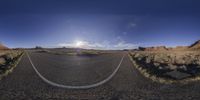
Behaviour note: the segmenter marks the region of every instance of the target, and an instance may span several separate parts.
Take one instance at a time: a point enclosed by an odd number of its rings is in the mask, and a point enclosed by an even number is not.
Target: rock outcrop
[[[190,49],[195,50],[200,50],[200,40],[196,42],[189,47]]]
[[[195,50],[200,50],[200,40],[198,41],[193,44],[189,46],[178,46],[174,48],[168,47],[170,48],[168,48],[164,46],[150,47],[140,47],[138,48],[140,52],[141,51],[180,51]]]
[[[175,50],[179,51],[184,50],[188,50],[189,47],[187,46],[178,46],[174,48],[171,49],[173,50],[177,51]]]
[[[0,44],[0,50],[8,50],[9,48],[5,46],[1,43]]]

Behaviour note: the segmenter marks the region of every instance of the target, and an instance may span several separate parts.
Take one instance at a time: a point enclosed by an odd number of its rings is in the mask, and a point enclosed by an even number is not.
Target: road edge
[[[0,80],[7,76],[11,73],[13,72],[13,71],[17,66],[21,60],[24,55],[24,51],[22,51],[22,54],[21,52],[20,57],[12,64],[8,66],[13,66],[11,68],[7,70],[2,74],[0,76]]]

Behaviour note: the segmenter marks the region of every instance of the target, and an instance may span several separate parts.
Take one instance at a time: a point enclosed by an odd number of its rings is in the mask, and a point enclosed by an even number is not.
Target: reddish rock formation
[[[9,48],[5,46],[1,43],[0,44],[0,50],[8,50]]]
[[[166,48],[165,46],[151,47],[139,47],[138,49],[142,51],[172,51],[170,50],[174,51],[178,51],[191,50],[200,50],[200,40],[196,42],[190,46],[178,46],[174,48],[169,47],[171,48]]]
[[[197,50],[197,49],[200,50],[200,40],[196,42],[189,47],[190,49]]]
[[[177,47],[170,49],[173,50],[178,50],[176,51],[183,50],[188,50],[189,47],[187,46],[177,46]]]

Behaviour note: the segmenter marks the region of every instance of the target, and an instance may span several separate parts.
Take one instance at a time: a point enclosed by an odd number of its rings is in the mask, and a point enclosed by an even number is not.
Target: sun
[[[82,47],[84,44],[84,42],[82,41],[76,41],[75,43],[75,47]]]

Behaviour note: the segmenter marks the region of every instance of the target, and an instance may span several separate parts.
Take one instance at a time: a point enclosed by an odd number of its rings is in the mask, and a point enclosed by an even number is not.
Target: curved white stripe
[[[97,83],[89,85],[79,86],[73,86],[60,84],[53,82],[47,79],[39,73],[39,72],[36,68],[31,59],[28,53],[26,51],[26,53],[31,64],[33,68],[39,77],[45,82],[53,86],[60,87],[60,88],[73,89],[84,89],[93,88],[101,85],[109,81],[117,72],[118,71],[123,60],[125,55],[122,56],[124,57],[122,57],[120,62],[118,66],[117,67],[110,76],[103,80]]]

